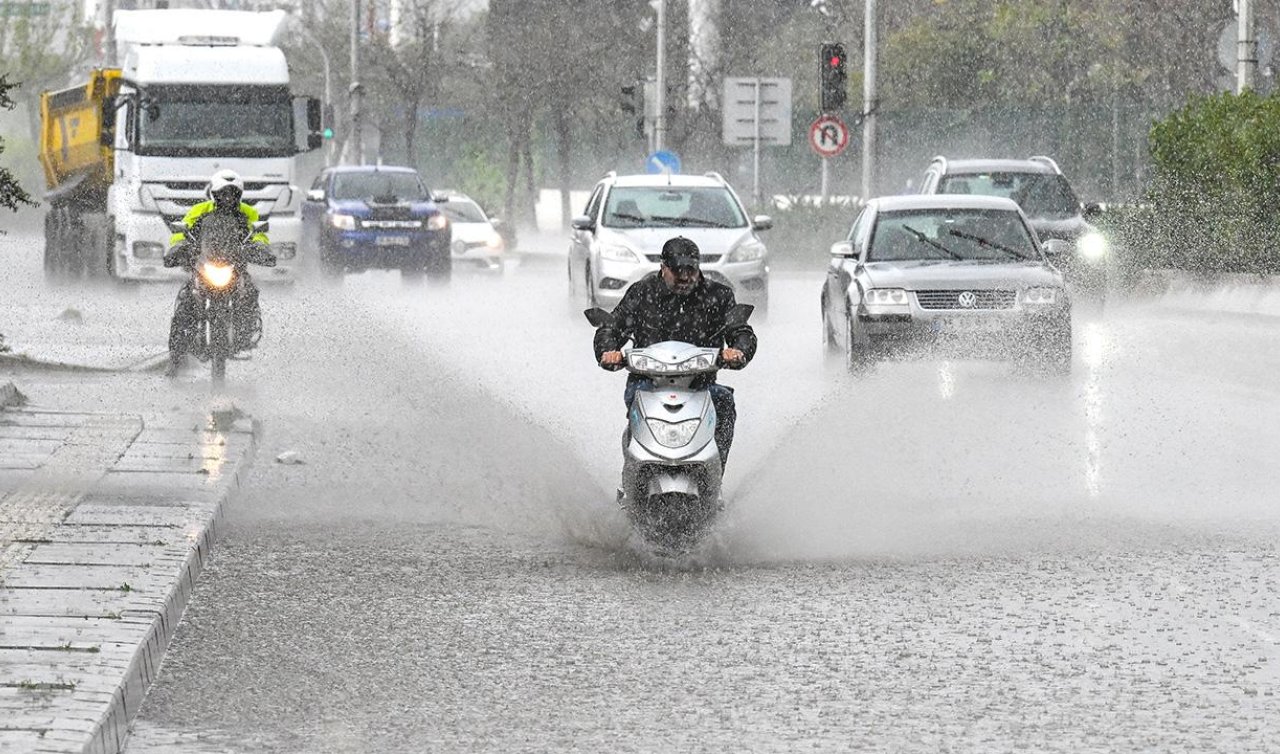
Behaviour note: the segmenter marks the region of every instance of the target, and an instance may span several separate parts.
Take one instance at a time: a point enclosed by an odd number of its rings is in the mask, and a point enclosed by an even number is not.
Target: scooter
[[[715,435],[717,416],[708,386],[711,377],[722,367],[720,348],[706,348],[675,341],[668,341],[629,350],[625,356],[625,370],[645,378],[638,388],[630,409],[628,427],[623,436],[623,467],[618,502],[641,537],[662,554],[680,554],[692,550],[712,526],[724,508],[721,493],[723,469]],[[731,311],[725,329],[744,325],[755,307],[737,304]],[[613,315],[599,308],[585,311],[588,320],[596,327],[614,322]]]

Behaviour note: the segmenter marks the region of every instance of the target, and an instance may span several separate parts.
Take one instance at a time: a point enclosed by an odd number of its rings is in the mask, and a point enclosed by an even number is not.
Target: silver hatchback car
[[[844,239],[831,247],[832,257],[821,296],[823,336],[830,354],[843,354],[850,371],[861,372],[875,362],[921,349],[1028,361],[1058,373],[1070,372],[1072,356],[1071,305],[1061,273],[1045,259],[1042,246],[1016,203],[1004,198],[958,195],[884,197],[869,201]]]
[[[768,251],[757,232],[773,227],[770,217],[762,215],[749,219],[737,195],[719,175],[643,175],[621,176],[611,173],[595,185],[583,215],[574,218],[568,258],[568,277],[574,304],[613,309],[631,284],[658,269],[662,244],[678,234],[691,239],[699,246],[703,276],[731,286],[739,302],[753,304],[761,315],[767,311],[769,295]]]

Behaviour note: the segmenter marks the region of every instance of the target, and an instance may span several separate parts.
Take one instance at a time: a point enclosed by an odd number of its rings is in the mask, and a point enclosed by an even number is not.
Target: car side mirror
[[[496,229],[502,227],[503,221],[499,218],[494,217],[490,217],[489,222],[492,227]]]
[[[761,231],[771,229],[773,226],[773,221],[771,217],[767,215],[756,215],[752,221],[752,226],[753,230]]]
[[[431,194],[431,199],[434,203],[439,204],[447,203],[449,200],[449,196],[444,193],[435,192]]]
[[[571,221],[571,225],[573,229],[581,231],[592,231],[595,227],[594,221],[587,215],[575,216]]]
[[[325,191],[322,189],[312,189],[307,192],[306,197],[307,201],[320,202],[325,201]]]
[[[1104,211],[1103,205],[1099,203],[1088,203],[1083,206],[1082,211],[1082,216],[1086,221],[1093,222],[1097,220],[1102,215]]]
[[[1066,254],[1071,251],[1071,244],[1061,239],[1050,239],[1041,243],[1041,248],[1046,256],[1050,257],[1054,257]]]
[[[834,243],[830,248],[830,256],[838,258],[855,258],[857,255],[852,242],[845,240]]]
[[[585,310],[584,314],[591,325],[598,328],[602,326],[614,324],[616,320],[613,314],[599,307]]]

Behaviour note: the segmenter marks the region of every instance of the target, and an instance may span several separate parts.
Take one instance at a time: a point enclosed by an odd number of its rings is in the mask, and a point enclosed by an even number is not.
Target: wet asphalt
[[[734,378],[742,418],[729,479],[730,516],[702,553],[674,562],[645,555],[612,507],[622,380],[590,367],[588,328],[570,317],[557,267],[512,267],[504,277],[459,274],[448,291],[403,286],[392,274],[352,277],[338,290],[303,285],[263,293],[268,334],[253,360],[230,365],[228,393],[214,397],[195,368],[172,384],[155,375],[16,375],[30,395],[53,406],[120,405],[159,413],[177,405],[235,403],[264,421],[261,456],[242,494],[229,508],[218,546],[135,726],[128,752],[700,751],[1273,751],[1280,747],[1280,565],[1274,455],[1280,444],[1277,319],[1175,312],[1135,300],[1077,316],[1077,368],[1065,381],[1024,374],[1000,364],[929,361],[889,365],[856,382],[823,361],[815,318],[821,272],[778,275],[757,363]],[[86,322],[132,344],[162,344],[169,291],[160,286],[52,292],[29,273],[26,310],[75,300]],[[304,464],[273,462],[292,449]]]

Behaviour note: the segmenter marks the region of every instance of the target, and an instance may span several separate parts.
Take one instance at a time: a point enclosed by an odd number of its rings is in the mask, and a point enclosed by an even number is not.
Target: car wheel
[[[585,287],[587,298],[587,302],[588,308],[595,308],[599,306],[598,300],[596,294],[592,279],[592,273],[589,263],[585,269]]]
[[[344,267],[333,252],[322,242],[319,247],[319,265],[320,277],[327,283],[338,283],[342,281],[344,274]]]
[[[451,281],[453,264],[452,255],[447,247],[440,252],[428,257],[425,267],[425,271],[428,279],[433,285],[446,285]]]
[[[1037,370],[1049,375],[1062,376],[1071,374],[1073,357],[1073,343],[1071,323],[1069,316],[1062,322],[1056,323],[1045,329],[1033,342],[1030,358],[1031,365]]]
[[[825,303],[824,302],[820,316],[822,335],[823,353],[826,358],[834,358],[840,354],[841,348],[837,338],[831,327],[830,323],[827,316]]]
[[[849,373],[856,376],[864,375],[874,365],[875,360],[868,337],[860,333],[855,319],[851,317],[847,320],[845,339],[845,358],[846,368]]]

